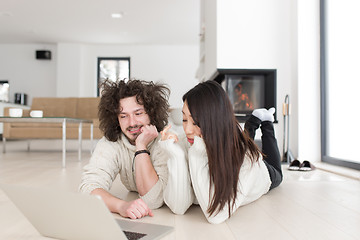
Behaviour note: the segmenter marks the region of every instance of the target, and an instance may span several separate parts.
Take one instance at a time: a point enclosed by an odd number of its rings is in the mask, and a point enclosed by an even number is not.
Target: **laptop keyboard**
[[[137,240],[142,238],[148,234],[139,233],[137,232],[123,231],[127,238],[127,239],[132,240]]]

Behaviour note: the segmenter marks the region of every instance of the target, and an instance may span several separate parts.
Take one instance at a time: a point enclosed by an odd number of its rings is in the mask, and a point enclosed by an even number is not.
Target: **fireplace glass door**
[[[220,83],[228,95],[233,107],[236,118],[239,122],[245,122],[250,117],[253,110],[259,108],[265,108],[276,107],[276,69],[217,69],[216,73],[210,79]],[[277,117],[275,112],[274,117],[274,122],[277,123]]]
[[[238,75],[226,75],[226,79],[223,83],[223,87],[225,87],[227,93],[233,106],[234,110],[236,116],[246,116],[247,113],[251,113],[254,109],[264,107],[264,94],[258,94],[264,92],[264,86],[265,88],[264,80],[265,80],[263,75],[244,76]]]

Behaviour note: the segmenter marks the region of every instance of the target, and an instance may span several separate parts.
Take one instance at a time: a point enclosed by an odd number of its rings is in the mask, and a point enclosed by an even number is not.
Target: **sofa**
[[[103,135],[99,128],[98,111],[98,106],[100,98],[96,97],[84,98],[71,98],[49,97],[36,97],[32,99],[31,109],[23,111],[23,117],[29,117],[32,110],[43,110],[43,117],[66,117],[71,118],[92,119],[94,124],[93,135],[94,139],[100,139]],[[7,139],[62,139],[62,124],[48,123],[4,123],[3,137]],[[78,139],[78,124],[74,123],[68,123],[66,129],[66,139]],[[84,123],[82,127],[82,139],[90,139],[90,123]],[[9,116],[9,108],[4,108],[4,116]]]

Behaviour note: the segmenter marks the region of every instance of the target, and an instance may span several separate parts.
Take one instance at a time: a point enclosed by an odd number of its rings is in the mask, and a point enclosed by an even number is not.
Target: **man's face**
[[[135,96],[126,98],[120,100],[120,113],[118,116],[118,120],[122,131],[129,140],[131,144],[135,145],[135,141],[137,137],[141,134],[141,130],[142,126],[150,124],[150,119],[148,115],[145,110],[144,106],[137,103]]]

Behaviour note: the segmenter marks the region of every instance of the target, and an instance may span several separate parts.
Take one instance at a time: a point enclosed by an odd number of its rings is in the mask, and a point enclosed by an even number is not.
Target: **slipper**
[[[300,166],[299,170],[302,171],[310,171],[316,169],[316,168],[313,164],[306,160],[300,165]]]
[[[301,165],[299,160],[293,160],[290,164],[288,168],[288,170],[294,171],[298,171],[300,169],[300,165]]]

